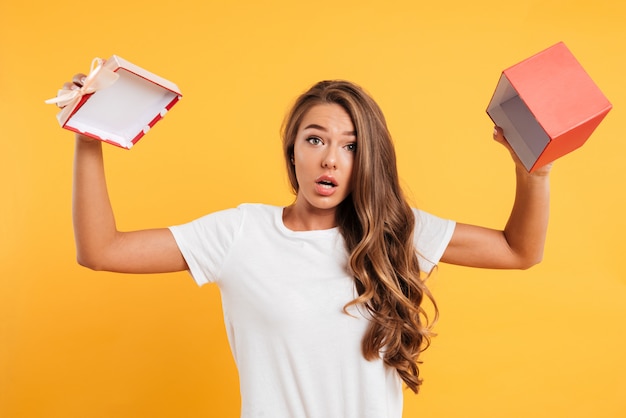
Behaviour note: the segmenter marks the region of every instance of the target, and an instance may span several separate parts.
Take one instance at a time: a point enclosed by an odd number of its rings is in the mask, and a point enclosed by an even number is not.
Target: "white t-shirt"
[[[338,228],[310,231],[291,231],[282,223],[282,207],[254,204],[245,204],[236,208],[210,214],[187,224],[170,228],[196,282],[200,285],[213,281],[220,287],[226,328],[231,349],[238,368],[242,403],[241,417],[296,418],[399,418],[402,414],[402,383],[396,371],[385,366],[382,360],[368,361],[362,356],[361,341],[369,321],[353,306],[349,311],[353,316],[343,313],[344,306],[356,297],[353,279],[348,272],[347,263],[348,257]],[[428,272],[438,262],[450,240],[456,224],[414,209],[416,216],[416,245],[421,269]]]

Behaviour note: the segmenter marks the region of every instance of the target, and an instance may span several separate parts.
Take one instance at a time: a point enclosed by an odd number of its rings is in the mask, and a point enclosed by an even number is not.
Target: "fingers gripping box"
[[[143,69],[115,55],[107,60],[95,59],[82,87],[75,90],[61,90],[57,98],[46,101],[46,103],[56,103],[63,108],[56,116],[62,127],[124,148],[129,149],[151,129],[178,101],[182,96],[177,86],[173,83]]]
[[[487,110],[489,116],[495,124],[501,127],[507,140],[528,171],[531,172],[582,146],[613,106],[610,103],[569,50],[564,43],[561,42],[503,71]]]

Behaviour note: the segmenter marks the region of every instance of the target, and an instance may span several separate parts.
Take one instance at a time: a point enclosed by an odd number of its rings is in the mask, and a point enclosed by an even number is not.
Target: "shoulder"
[[[240,222],[249,217],[255,217],[274,216],[281,208],[277,206],[255,203],[243,203],[236,207],[218,210],[207,214],[196,219],[194,222],[204,223],[219,222]]]
[[[453,220],[446,219],[420,209],[412,208],[413,213],[415,217],[415,228],[418,233],[422,232],[423,233],[430,230],[438,230],[442,229],[446,230],[450,228],[454,228],[455,224]]]
[[[420,268],[424,271],[429,272],[439,262],[453,235],[456,226],[456,222],[436,216],[423,210],[413,209],[415,217],[414,244],[418,253],[418,258],[420,262]]]

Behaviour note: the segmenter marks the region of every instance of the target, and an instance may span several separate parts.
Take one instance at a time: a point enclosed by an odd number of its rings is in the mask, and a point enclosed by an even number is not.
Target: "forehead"
[[[343,132],[349,132],[354,134],[354,127],[350,116],[346,110],[340,105],[333,103],[325,103],[312,106],[304,115],[299,130],[303,130],[317,128],[317,129],[322,128],[325,130],[337,130]]]

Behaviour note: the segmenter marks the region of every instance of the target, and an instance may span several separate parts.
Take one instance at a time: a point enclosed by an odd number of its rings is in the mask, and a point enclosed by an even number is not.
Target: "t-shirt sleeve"
[[[414,244],[417,250],[420,269],[426,273],[430,273],[439,262],[452,237],[456,224],[454,221],[440,218],[431,214],[417,209],[413,209],[415,216],[415,227]]]
[[[224,210],[207,215],[185,224],[169,227],[187,264],[191,275],[199,286],[211,282],[217,282],[224,261],[227,257],[241,225],[243,214],[240,208]]]

